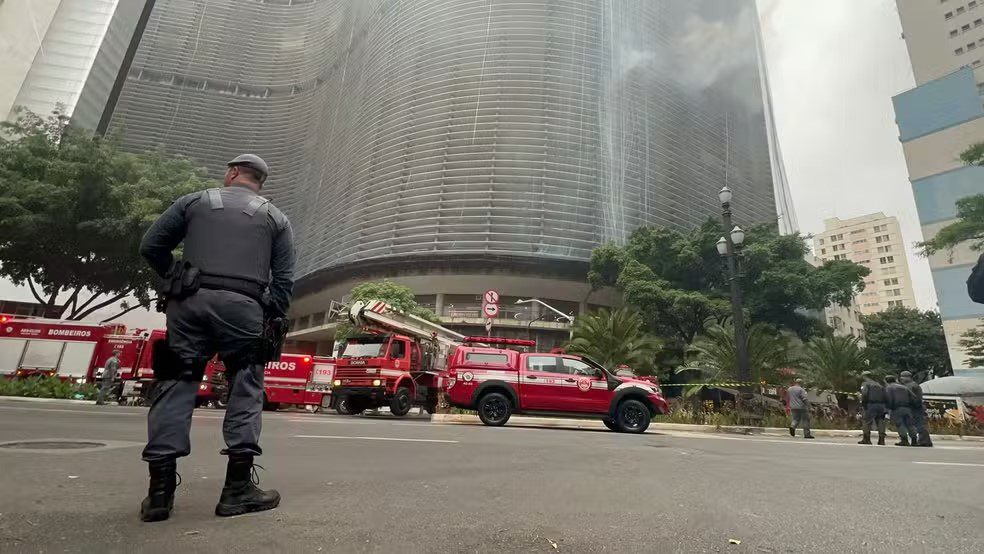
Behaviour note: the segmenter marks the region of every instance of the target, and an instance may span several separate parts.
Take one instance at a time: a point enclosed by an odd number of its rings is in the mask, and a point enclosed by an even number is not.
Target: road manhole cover
[[[105,443],[97,442],[75,441],[22,441],[20,442],[14,442],[0,443],[0,449],[42,450],[70,450],[100,448],[107,446]]]

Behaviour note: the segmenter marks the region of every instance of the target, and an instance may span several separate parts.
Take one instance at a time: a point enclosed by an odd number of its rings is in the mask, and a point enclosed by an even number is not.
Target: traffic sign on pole
[[[500,297],[498,291],[490,289],[484,293],[483,298],[483,304],[498,304]]]
[[[483,312],[486,317],[491,319],[497,317],[499,313],[499,308],[498,304],[492,303],[487,303],[483,305]]]

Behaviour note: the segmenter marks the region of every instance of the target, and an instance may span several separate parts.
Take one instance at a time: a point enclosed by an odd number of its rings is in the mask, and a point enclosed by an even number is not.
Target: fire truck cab
[[[653,415],[668,412],[668,405],[658,385],[642,379],[616,375],[586,357],[556,353],[528,353],[494,347],[495,344],[524,342],[533,347],[533,342],[469,336],[465,342],[470,344],[456,348],[448,363],[447,395],[451,406],[476,410],[483,423],[492,426],[503,426],[513,413],[548,415],[590,416],[600,418],[610,430],[629,433],[642,433],[647,429]]]

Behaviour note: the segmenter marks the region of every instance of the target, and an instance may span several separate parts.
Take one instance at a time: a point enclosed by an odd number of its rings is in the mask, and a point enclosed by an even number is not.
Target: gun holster
[[[167,338],[154,342],[152,349],[152,366],[155,380],[161,381],[168,380],[180,380],[198,382],[202,380],[208,360],[206,359],[183,360],[168,346]]]
[[[184,299],[196,293],[201,285],[201,273],[199,269],[193,266],[188,261],[176,260],[163,278],[159,292],[160,299],[157,305],[158,312],[165,312],[168,301]]]

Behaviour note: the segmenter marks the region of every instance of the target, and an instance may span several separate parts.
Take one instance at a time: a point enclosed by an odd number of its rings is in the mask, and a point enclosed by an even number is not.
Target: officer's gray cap
[[[242,154],[227,163],[227,166],[231,167],[236,166],[246,166],[258,172],[261,183],[266,180],[266,179],[269,174],[269,168],[265,161],[256,154]]]
[[[900,373],[900,377],[910,377],[912,376],[911,372],[906,370],[907,371],[903,371]]]
[[[863,377],[870,377],[874,374],[870,371],[866,370],[861,373],[862,378]]]

